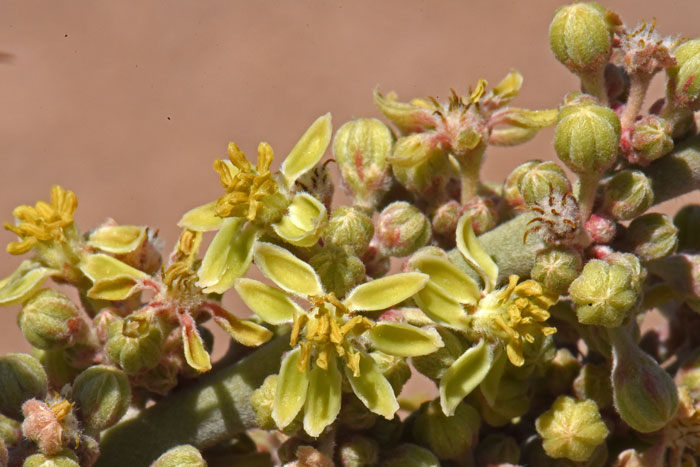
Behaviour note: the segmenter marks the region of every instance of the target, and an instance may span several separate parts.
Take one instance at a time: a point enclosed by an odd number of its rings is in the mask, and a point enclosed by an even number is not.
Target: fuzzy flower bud
[[[337,132],[333,144],[333,154],[338,165],[345,185],[356,205],[363,208],[374,209],[382,195],[388,190],[391,180],[390,168],[387,159],[392,149],[393,139],[391,132],[387,126],[377,119],[367,118],[362,118],[345,123]]]
[[[397,181],[408,191],[420,197],[430,199],[441,196],[450,178],[450,173],[452,169],[448,158],[441,154],[436,154],[431,156],[423,162],[413,167],[402,167],[392,166],[393,173]]]
[[[67,444],[77,433],[78,424],[73,412],[73,405],[64,399],[59,398],[49,404],[35,399],[30,399],[23,404],[22,409],[24,416],[22,427],[24,435],[36,444],[41,452],[49,457],[59,454]]]
[[[27,458],[24,462],[23,467],[79,467],[78,458],[73,452],[67,449],[64,449],[57,455],[49,457],[43,454],[35,454]]]
[[[583,462],[589,459],[598,445],[602,444],[610,432],[601,418],[597,405],[592,400],[576,401],[572,398],[567,396],[560,396],[554,403],[551,409],[539,416],[536,421],[536,427],[538,434],[542,437],[544,450],[551,458],[566,458],[576,462]]]
[[[432,229],[436,234],[445,235],[450,237],[454,236],[455,231],[460,217],[461,217],[461,206],[456,200],[450,200],[437,208],[432,218]]]
[[[630,162],[645,165],[669,153],[674,148],[674,143],[672,137],[672,127],[669,121],[655,115],[648,115],[635,123],[632,130],[632,134],[628,156]]]
[[[396,257],[402,257],[410,255],[428,242],[431,236],[430,222],[420,210],[408,203],[399,201],[389,205],[381,212],[377,221],[376,235],[387,254]]]
[[[647,276],[647,271],[641,264],[640,260],[634,254],[616,252],[608,254],[605,258],[605,262],[611,265],[617,265],[625,267],[631,274],[631,288],[639,294],[641,294],[643,284]]]
[[[40,291],[27,302],[18,316],[18,323],[26,339],[35,347],[47,350],[64,348],[73,344],[82,330],[84,324],[77,308],[66,295],[56,290],[46,289]]]
[[[137,312],[124,319],[118,319],[110,323],[108,329],[109,337],[105,349],[109,358],[120,366],[128,374],[133,375],[144,369],[154,368],[160,360],[162,351],[161,346],[163,338],[161,330],[156,324],[152,315],[146,310],[142,312]]]
[[[678,230],[669,217],[664,214],[654,213],[650,213],[637,218],[630,224],[626,234],[626,240],[630,247],[632,252],[638,256],[640,260],[646,262],[657,259],[663,258],[671,254],[676,250],[678,243]]]
[[[5,442],[1,437],[0,440],[0,465],[4,466],[9,464],[9,455]]]
[[[603,245],[611,243],[615,237],[617,230],[617,226],[616,222],[608,217],[595,214],[592,214],[589,219],[585,222],[584,227],[593,243]]]
[[[423,404],[413,424],[413,436],[420,444],[427,447],[440,459],[454,459],[462,455],[466,450],[475,445],[478,438],[478,433],[481,422],[481,418],[477,410],[465,402],[461,402],[457,407],[453,416],[446,416],[440,406],[440,401],[437,399]]]
[[[495,433],[487,436],[478,443],[475,454],[477,461],[477,465],[483,466],[487,466],[508,464],[517,465],[520,459],[520,448],[517,441],[513,437],[502,434]]]
[[[573,281],[569,289],[570,296],[576,305],[576,311],[579,322],[583,324],[591,324],[612,327],[620,326],[630,310],[637,301],[638,295],[636,291],[632,290],[632,273],[626,268],[617,264],[612,265],[600,260],[590,260],[585,266],[580,276]]]
[[[198,450],[194,447],[190,445],[181,445],[170,449],[158,458],[150,467],[206,467],[207,464]]]
[[[669,93],[678,105],[689,108],[693,110],[700,110],[700,39],[695,39],[690,41],[685,42],[675,49],[673,53],[676,59],[676,66],[667,69],[668,80],[667,84]]]
[[[445,345],[435,352],[422,356],[412,357],[412,362],[417,371],[431,379],[438,381],[452,364],[469,348],[470,344],[458,334],[443,327],[437,327],[436,329]]]
[[[519,165],[507,176],[503,186],[503,196],[506,201],[511,207],[515,207],[523,205],[525,201],[520,190],[520,183],[525,174],[533,167],[537,166],[542,161],[538,160],[532,160]]]
[[[379,447],[375,440],[361,436],[353,436],[350,440],[340,445],[339,450],[340,463],[342,467],[366,467],[378,464],[379,452]]]
[[[73,385],[72,399],[76,401],[79,406],[82,420],[92,429],[99,431],[108,428],[120,420],[126,412],[130,404],[131,392],[129,382],[125,373],[119,369],[103,365],[96,365],[87,369],[77,376]]]
[[[531,277],[538,282],[542,284],[544,288],[558,295],[565,294],[572,282],[577,278],[583,267],[581,255],[576,250],[561,246],[546,249],[537,253],[534,266],[531,273]]]
[[[479,196],[475,196],[464,204],[461,211],[462,215],[467,215],[471,218],[473,231],[478,235],[488,231],[495,227],[499,221],[496,207],[490,198]]]
[[[323,233],[322,237],[325,244],[347,249],[353,254],[357,256],[362,256],[367,249],[374,233],[374,226],[371,218],[358,209],[353,207],[340,206],[334,210]]]
[[[614,175],[607,184],[605,188],[603,204],[603,210],[617,220],[629,220],[639,216],[651,206],[654,198],[651,181],[642,171],[622,170]]]
[[[581,366],[576,357],[566,348],[562,348],[557,350],[555,357],[547,364],[544,379],[545,386],[544,390],[553,395],[557,395],[568,392]]]
[[[598,406],[601,410],[610,407],[612,403],[612,388],[610,380],[610,368],[606,365],[600,364],[586,363],[581,369],[573,384],[574,393],[578,399],[589,399],[595,401]]]
[[[547,198],[554,192],[565,193],[571,191],[571,186],[567,177],[563,170],[555,163],[551,161],[547,161],[538,163],[525,172],[522,177],[520,183],[520,191],[526,204],[536,204],[540,201]]]
[[[381,464],[381,467],[438,467],[441,465],[437,457],[429,450],[414,444],[403,444],[398,447],[390,454],[388,459]]]
[[[13,419],[0,414],[0,440],[5,442],[8,445],[13,445],[19,442],[22,438],[22,434],[21,423]]]
[[[339,247],[329,246],[324,248],[309,259],[309,263],[317,272],[326,291],[332,292],[338,297],[344,297],[351,290],[365,280],[365,265],[358,257],[351,254]]]
[[[22,413],[21,408],[23,403],[28,399],[45,397],[48,390],[48,380],[46,372],[38,360],[28,354],[11,353],[0,357],[0,405],[0,412],[16,419],[21,419]]]
[[[700,235],[697,234],[700,232],[700,204],[687,205],[680,209],[674,218],[674,224],[678,229],[678,251],[688,250],[700,251]]]
[[[257,426],[265,430],[272,430],[278,428],[272,417],[272,413],[278,375],[274,374],[266,377],[262,385],[252,393],[250,400],[253,409],[256,415]]]

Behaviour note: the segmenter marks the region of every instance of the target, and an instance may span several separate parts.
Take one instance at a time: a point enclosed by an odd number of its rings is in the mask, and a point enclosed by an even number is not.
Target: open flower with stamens
[[[283,162],[279,173],[272,173],[270,169],[273,158],[272,148],[266,143],[259,143],[257,165],[253,166],[235,143],[229,143],[229,160],[217,160],[214,165],[226,193],[218,200],[190,210],[183,216],[178,225],[194,231],[218,231],[208,249],[198,273],[200,286],[208,293],[222,293],[232,287],[234,280],[246,273],[252,261],[252,253],[255,242],[264,233],[271,234],[294,246],[307,247],[315,245],[327,220],[327,212],[323,202],[306,192],[299,192],[295,181],[314,168],[325,152],[331,137],[331,118],[329,113],[318,118],[303,135]]]
[[[397,274],[365,283],[355,288],[342,300],[325,291],[318,276],[312,267],[286,250],[270,243],[258,242],[254,250],[255,263],[267,278],[273,281],[279,289],[245,277],[235,281],[235,287],[246,304],[265,321],[271,324],[292,323],[290,342],[292,350],[283,357],[276,390],[272,417],[281,429],[289,425],[303,409],[305,431],[312,436],[319,436],[324,429],[334,421],[340,410],[342,379],[346,379],[355,394],[373,412],[391,420],[398,409],[398,403],[391,385],[368,353],[369,348],[400,357],[428,355],[444,345],[434,328],[426,330],[404,323],[374,322],[360,313],[387,309],[411,297],[427,283],[428,276],[417,272]],[[293,299],[301,299],[310,303],[307,309],[303,308]]]
[[[458,403],[484,380],[495,359],[495,354],[504,349],[508,358],[514,366],[524,365],[523,347],[539,338],[556,332],[555,328],[546,326],[549,307],[556,303],[558,296],[545,291],[539,283],[533,280],[520,281],[517,276],[511,275],[506,286],[500,289],[496,288],[499,274],[498,266],[481,246],[473,231],[470,218],[465,215],[459,219],[456,235],[457,248],[466,262],[479,275],[483,283],[481,288],[471,276],[444,257],[432,254],[430,250],[416,253],[409,262],[409,268],[428,274],[430,279],[424,288],[417,293],[414,299],[426,315],[434,321],[463,334],[476,345],[466,350],[445,372],[440,381],[440,395],[442,408],[446,415],[452,415]]]

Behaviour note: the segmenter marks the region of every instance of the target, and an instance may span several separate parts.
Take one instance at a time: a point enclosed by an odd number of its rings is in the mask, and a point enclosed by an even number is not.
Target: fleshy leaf
[[[100,227],[91,233],[88,239],[88,245],[113,254],[124,254],[132,252],[142,244],[146,236],[147,228],[142,226],[115,225],[113,226],[106,226]]]
[[[293,199],[284,216],[276,223],[271,225],[276,234],[286,241],[296,246],[307,247],[313,246],[317,242],[327,218],[327,212],[325,206],[315,198],[307,193],[298,193]]]
[[[259,228],[253,224],[246,224],[245,219],[237,218],[227,218],[209,246],[198,271],[199,280],[197,285],[203,288],[205,293],[222,293],[231,288],[236,278],[243,276],[247,271],[252,261],[253,251],[253,246],[260,233]]]
[[[431,319],[435,322],[451,325],[458,325],[464,322],[466,315],[463,307],[457,301],[450,297],[446,291],[431,281],[429,281],[424,288],[415,295],[414,299],[422,311]]]
[[[481,295],[477,283],[464,272],[444,258],[439,257],[425,254],[427,255],[416,255],[411,260],[411,265],[420,271],[430,276],[430,281],[443,289],[445,293],[459,303],[473,304],[477,303]]]
[[[298,367],[299,361],[301,357],[301,348],[297,347],[285,355],[282,361],[277,383],[272,413],[272,418],[280,429],[284,428],[292,422],[304,405],[307,397],[307,392],[309,384],[309,371],[308,366],[304,371],[300,371]]]
[[[46,278],[59,272],[59,271],[45,267],[38,263],[28,260],[24,260],[20,265],[10,276],[0,280],[0,306],[6,306],[20,303],[29,298],[43,283]]]
[[[290,322],[293,320],[295,314],[301,314],[305,311],[287,296],[284,292],[274,287],[269,286],[253,279],[241,278],[235,281],[234,286],[244,302],[253,312],[266,322],[275,325]]]
[[[355,394],[369,410],[388,419],[392,419],[399,408],[399,405],[391,385],[386,378],[381,372],[372,358],[362,353],[359,360],[359,376],[355,377],[350,369],[345,366],[345,374]]]
[[[150,278],[148,274],[130,266],[125,263],[105,254],[89,254],[82,257],[79,267],[84,274],[93,281],[93,286],[87,293],[88,297],[96,299],[111,300],[124,300],[139,290],[139,284],[142,280]]]
[[[505,368],[507,360],[506,353],[499,349],[494,351],[494,356],[491,368],[479,387],[482,394],[489,405],[493,407],[497,399],[499,387]]]
[[[298,177],[312,168],[319,162],[326,150],[330,142],[332,132],[331,115],[328,113],[316,119],[296,144],[284,161],[281,166],[281,172],[286,182],[287,186],[291,186]]]
[[[258,242],[255,248],[255,263],[260,268],[264,275],[276,283],[279,287],[288,292],[304,298],[311,296],[318,296],[323,295],[324,291],[319,277],[311,266],[283,248],[270,243]]]
[[[182,335],[185,358],[190,367],[191,367],[199,372],[205,372],[211,370],[211,364],[210,357],[206,349],[205,349],[203,341],[199,333],[194,326],[182,326]]]
[[[303,423],[305,432],[314,437],[318,437],[328,425],[330,425],[336,419],[341,407],[341,391],[342,375],[337,366],[337,358],[334,356],[328,360],[328,369],[326,370],[316,366],[310,371],[309,380],[308,395],[305,402],[304,409],[304,419]]]
[[[218,230],[222,225],[225,219],[215,215],[215,209],[218,201],[214,201],[194,208],[185,213],[178,223],[179,227],[197,231],[209,231]]]
[[[480,384],[489,372],[493,358],[493,352],[490,346],[489,347],[483,339],[477,345],[469,349],[465,352],[449,367],[440,380],[440,401],[442,409],[445,415],[452,416],[456,408],[463,399],[474,389]]]
[[[248,320],[243,320],[239,319],[232,313],[222,308],[219,308],[213,319],[224,330],[236,341],[246,346],[255,347],[267,342],[272,336],[272,332],[263,326]]]
[[[368,311],[383,310],[399,303],[413,296],[424,287],[429,278],[427,275],[415,272],[401,273],[378,279],[360,285],[351,291],[343,302],[351,311]]]
[[[462,255],[469,265],[481,276],[484,283],[484,290],[487,294],[494,290],[498,276],[498,267],[491,257],[485,251],[476,237],[472,227],[471,217],[465,213],[459,220],[456,232],[456,240],[457,246]]]
[[[375,348],[387,354],[405,357],[420,356],[432,353],[445,345],[440,336],[434,328],[427,329],[423,329],[404,323],[380,322],[369,331],[369,340]]]

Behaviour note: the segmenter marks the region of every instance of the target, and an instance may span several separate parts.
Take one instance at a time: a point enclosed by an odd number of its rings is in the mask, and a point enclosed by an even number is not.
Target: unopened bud
[[[424,199],[434,199],[442,194],[450,178],[450,172],[451,168],[448,158],[441,154],[437,154],[432,156],[425,161],[413,167],[400,167],[394,166],[392,169],[396,180],[408,191]]]
[[[617,230],[617,225],[615,221],[605,216],[594,214],[592,214],[589,219],[585,222],[584,227],[594,244],[604,245],[611,243],[615,237]]]
[[[42,454],[35,454],[27,458],[24,462],[23,467],[79,467],[78,458],[73,452],[68,449],[64,449],[57,455],[53,456],[49,456]]]
[[[617,220],[627,220],[632,219],[640,215],[645,211],[653,204],[654,197],[650,179],[640,171],[622,170],[614,175],[607,184],[605,188],[603,204],[603,210]]]
[[[375,426],[378,416],[372,412],[356,397],[348,397],[342,404],[338,419],[340,423],[354,431],[361,431]]]
[[[389,205],[381,212],[377,221],[376,235],[385,251],[391,256],[398,257],[404,257],[410,255],[428,242],[431,236],[430,222],[420,210],[406,202],[399,201]]]
[[[460,217],[461,217],[461,206],[456,200],[451,200],[438,207],[433,215],[432,222],[432,230],[437,234],[453,237]]]
[[[389,454],[388,459],[381,464],[381,467],[438,467],[441,465],[437,457],[429,450],[414,444],[403,444],[398,447]]]
[[[536,204],[540,201],[548,199],[549,196],[555,192],[562,193],[571,192],[571,186],[567,177],[563,170],[555,163],[550,160],[545,162],[541,162],[533,166],[523,174],[520,183],[520,191],[526,204]]]
[[[674,144],[672,137],[672,127],[669,121],[655,115],[648,115],[635,123],[632,130],[631,145],[631,162],[645,165],[667,154],[672,151]]]
[[[40,291],[29,300],[24,306],[18,317],[18,323],[26,339],[35,347],[48,350],[59,349],[72,345],[82,330],[84,324],[80,316],[79,310],[66,295],[58,291],[50,289],[45,289]]]
[[[324,248],[310,258],[309,263],[315,270],[318,274],[324,287],[327,292],[333,292],[338,298],[342,298],[351,290],[365,280],[366,276],[364,263],[356,256],[339,247],[333,246],[324,247]]]
[[[520,448],[518,443],[513,437],[502,434],[495,433],[487,436],[479,442],[476,448],[476,453],[477,465],[482,466],[499,466],[505,464],[518,465],[520,458]]]
[[[642,265],[639,259],[633,254],[616,252],[608,254],[605,258],[605,262],[611,265],[619,265],[625,267],[631,274],[631,287],[637,294],[641,294],[642,290],[642,287],[647,276],[647,271]]]
[[[154,317],[147,310],[136,312],[124,319],[119,319],[110,323],[108,331],[109,337],[105,349],[110,360],[119,365],[128,374],[133,375],[145,369],[153,368],[159,363],[162,352],[161,348],[163,337],[160,327],[154,321]]]
[[[435,352],[422,356],[412,357],[412,363],[416,370],[422,374],[435,381],[440,380],[449,367],[470,347],[470,343],[460,335],[441,326],[436,328],[445,346],[440,348]]]
[[[272,417],[272,413],[276,389],[278,375],[274,374],[266,377],[262,385],[252,393],[250,400],[253,409],[256,415],[257,424],[261,429],[268,430],[272,430],[278,428]]]
[[[307,192],[322,203],[326,208],[327,212],[330,212],[332,202],[335,189],[332,176],[328,167],[329,160],[317,164],[311,169],[299,176],[296,180],[292,189],[293,192]]]
[[[42,399],[46,396],[48,389],[48,380],[46,372],[38,360],[28,354],[11,353],[0,357],[0,405],[0,412],[16,419],[21,419],[22,415],[21,407],[25,401],[34,398]]]
[[[674,218],[674,224],[678,229],[678,250],[681,251],[687,250],[700,251],[700,235],[697,234],[700,232],[700,204],[687,205],[680,209]]]
[[[573,384],[574,393],[578,399],[589,399],[594,401],[602,411],[612,405],[612,388],[610,380],[610,370],[607,365],[601,364],[587,363],[581,369]]]
[[[350,440],[341,444],[339,450],[339,456],[342,467],[367,467],[377,465],[379,454],[379,447],[375,440],[362,436],[353,436]]]
[[[0,441],[2,441],[7,445],[13,445],[18,443],[22,438],[22,434],[21,423],[15,420],[0,414]],[[0,465],[4,465],[1,462]]]
[[[581,255],[576,250],[561,246],[556,247],[551,247],[537,253],[534,266],[531,273],[531,277],[538,282],[542,284],[545,289],[560,295],[565,294],[571,284],[579,275],[583,267]]]
[[[120,420],[126,412],[130,404],[131,392],[128,378],[124,372],[116,368],[103,365],[96,365],[87,369],[77,376],[73,385],[72,399],[79,405],[82,420],[90,428],[98,431],[108,428]]]
[[[34,349],[34,355],[41,363],[46,372],[50,386],[60,388],[67,384],[71,383],[80,371],[73,363],[69,354],[64,349],[54,350],[48,350]]]
[[[519,165],[508,175],[504,183],[503,190],[503,194],[505,201],[512,207],[522,206],[525,203],[520,188],[521,181],[525,174],[533,167],[537,166],[542,161],[538,160],[532,160]]]
[[[158,458],[150,467],[206,467],[207,464],[198,450],[194,447],[190,445],[181,445],[170,449]]]
[[[670,94],[673,98],[677,105],[688,108],[692,110],[700,110],[700,39],[695,39],[682,44],[674,50],[673,54],[676,59],[676,66],[667,69],[668,81],[667,85]]]
[[[1,437],[0,440],[0,465],[5,466],[9,465],[9,455],[5,442]]]
[[[64,399],[57,399],[49,404],[35,399],[30,399],[23,404],[22,409],[24,419],[22,426],[24,435],[36,444],[42,453],[51,456],[58,455],[77,433],[78,423],[73,413],[73,405]]]
[[[503,426],[511,422],[514,418],[522,416],[530,410],[530,404],[531,392],[527,385],[523,384],[522,380],[514,378],[510,376],[504,376],[498,383],[498,388],[496,397],[492,404],[487,401],[481,391],[474,391],[471,396],[483,419],[488,425],[495,426]]]
[[[631,248],[630,249],[642,261],[646,262],[663,258],[671,254],[676,250],[678,243],[678,230],[669,217],[665,214],[651,213],[639,217],[630,223],[629,227],[626,233],[626,241]]]
[[[462,401],[457,407],[453,416],[446,416],[441,409],[440,401],[437,399],[424,403],[421,407],[413,424],[413,436],[420,444],[429,448],[439,459],[454,459],[459,457],[467,450],[476,444],[481,420],[479,413],[470,405]]]
[[[493,201],[489,198],[480,196],[476,196],[464,204],[461,211],[462,215],[468,215],[471,219],[472,227],[476,235],[482,234],[495,227],[498,222],[498,213]]]
[[[335,209],[330,218],[322,236],[324,244],[346,249],[351,253],[357,256],[362,256],[368,248],[374,233],[374,226],[371,218],[357,208],[342,206]]]
[[[557,350],[555,357],[547,364],[544,379],[545,390],[553,395],[557,395],[568,392],[573,382],[581,367],[581,365],[574,355],[568,349],[564,348]]]

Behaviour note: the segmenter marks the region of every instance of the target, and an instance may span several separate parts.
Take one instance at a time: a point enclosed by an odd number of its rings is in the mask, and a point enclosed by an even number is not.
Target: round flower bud
[[[82,322],[78,309],[66,295],[58,291],[50,289],[45,289],[40,291],[29,300],[24,306],[18,317],[18,323],[26,339],[35,347],[42,349],[60,349],[72,345],[82,328]]]
[[[78,422],[73,413],[73,405],[66,400],[59,397],[52,397],[49,403],[33,399],[26,401],[21,408],[24,416],[22,427],[25,437],[34,442],[42,453],[51,456],[59,454],[62,450],[73,438],[79,434],[78,427]]]
[[[27,458],[23,463],[23,467],[79,467],[78,458],[73,452],[68,449],[64,449],[61,453],[55,456],[47,456],[43,454],[35,454]]]
[[[523,174],[520,183],[520,191],[526,204],[537,204],[539,201],[548,199],[553,192],[565,193],[571,191],[571,186],[565,172],[555,163],[551,161],[545,161],[537,164],[533,166]]]
[[[545,386],[544,390],[555,396],[564,393],[568,392],[581,366],[580,362],[576,358],[568,349],[564,348],[557,350],[554,358],[546,366],[546,370],[543,382]]]
[[[109,324],[108,332],[109,336],[105,349],[110,360],[119,365],[128,375],[133,375],[143,370],[155,367],[159,362],[161,357],[163,336],[160,327],[156,325],[151,314],[146,311],[134,313],[124,319],[117,319]]]
[[[103,365],[97,365],[88,368],[77,376],[73,384],[72,398],[79,406],[82,421],[91,429],[100,431],[113,425],[123,417],[130,405],[131,392],[128,378],[124,372],[116,368]]]
[[[674,50],[673,54],[676,59],[676,66],[667,69],[667,74],[669,79],[667,84],[671,94],[678,105],[689,108],[693,110],[700,110],[700,39],[695,39],[682,44]]]
[[[46,396],[48,389],[48,380],[46,372],[38,360],[28,354],[11,353],[0,357],[0,405],[0,412],[15,419],[21,419],[22,415],[21,407],[25,401],[33,398],[42,399]]]
[[[631,162],[645,165],[667,154],[672,151],[674,144],[672,137],[672,126],[667,120],[655,115],[648,115],[635,123],[632,132],[631,145],[632,155]]]
[[[615,265],[616,264],[625,267],[631,274],[631,288],[639,294],[641,294],[643,284],[647,276],[647,271],[641,264],[638,258],[634,254],[617,252],[608,254],[605,258],[605,262],[611,265]]]
[[[593,243],[600,245],[603,245],[611,243],[615,237],[617,230],[617,226],[616,222],[608,217],[595,214],[592,214],[589,219],[585,222],[584,226]]]
[[[647,210],[653,204],[654,196],[651,181],[642,171],[622,170],[614,175],[610,180],[605,187],[603,205],[604,211],[617,220],[629,220],[637,217]]]
[[[518,443],[513,437],[498,433],[488,435],[478,443],[475,454],[477,461],[477,465],[485,466],[509,464],[518,465],[520,458],[520,448]]]
[[[9,465],[9,455],[5,442],[1,437],[0,440],[0,465],[4,466]]]
[[[507,425],[513,419],[521,416],[528,412],[530,408],[530,390],[529,385],[523,384],[523,379],[517,379],[507,375],[502,377],[498,385],[498,390],[496,398],[492,405],[485,399],[481,391],[475,391],[471,393],[470,398],[473,398],[471,402],[478,408],[482,418],[487,424],[495,427]]]
[[[381,465],[381,467],[440,467],[440,463],[437,457],[429,450],[414,444],[407,444],[401,445],[393,450],[387,459]]]
[[[19,442],[22,438],[22,434],[21,423],[13,419],[0,414],[0,440],[5,442],[8,445],[13,445]]]
[[[480,196],[475,196],[465,204],[463,206],[461,211],[462,215],[468,215],[471,219],[472,223],[472,227],[476,235],[479,235],[495,227],[498,221],[498,214],[495,206],[492,200],[488,198]]]
[[[559,159],[578,175],[593,175],[602,173],[613,165],[617,158],[621,130],[618,116],[612,109],[593,104],[566,105],[560,111],[554,137],[554,146]]]
[[[429,158],[425,161],[413,167],[401,167],[393,166],[392,171],[397,181],[408,191],[424,199],[435,199],[442,194],[450,178],[451,165],[448,158],[441,153],[437,153]]]
[[[343,443],[339,446],[339,454],[340,462],[343,467],[367,467],[377,465],[379,454],[379,447],[375,440],[361,436],[353,436],[350,440]]]
[[[602,444],[610,432],[601,417],[596,403],[591,400],[577,401],[567,396],[559,396],[550,409],[538,417],[535,424],[537,432],[542,438],[542,444],[547,455],[553,458],[566,458],[575,462],[584,462],[590,458],[598,445]]]
[[[317,272],[326,291],[334,293],[338,298],[342,298],[351,290],[365,280],[366,276],[364,263],[357,257],[340,248],[333,246],[329,246],[324,248],[310,258],[309,263]]]
[[[639,217],[630,223],[629,227],[626,233],[626,240],[634,254],[638,256],[640,260],[645,262],[666,257],[671,254],[676,250],[678,243],[678,230],[669,217],[664,214],[655,213],[651,213]]]
[[[565,294],[572,282],[577,278],[583,267],[581,255],[574,249],[561,246],[547,248],[537,253],[534,266],[531,272],[531,277],[538,282],[542,284],[545,289],[559,295]]]
[[[369,246],[374,233],[374,226],[371,218],[358,209],[353,207],[342,206],[335,209],[330,218],[322,236],[324,244],[346,249],[351,253],[357,256],[363,255]]]
[[[617,264],[611,265],[601,260],[589,260],[585,266],[580,276],[573,281],[569,289],[569,295],[575,304],[578,321],[583,324],[591,324],[612,327],[620,326],[630,310],[635,304],[639,295],[632,287],[632,273],[626,268]]]
[[[511,207],[515,207],[523,205],[525,203],[520,188],[520,184],[523,177],[531,168],[536,166],[542,161],[538,160],[532,160],[519,165],[508,175],[504,183],[503,190],[503,196],[506,201]]]
[[[435,352],[422,356],[412,357],[412,364],[417,371],[429,378],[435,381],[440,380],[449,367],[470,347],[470,344],[460,335],[447,329],[441,326],[436,328],[445,346],[440,348]]]
[[[278,375],[274,374],[265,378],[263,384],[253,392],[250,399],[251,405],[256,415],[257,425],[264,430],[273,430],[278,428],[272,417],[272,413],[277,383]]]
[[[389,205],[381,212],[377,221],[376,235],[386,253],[391,256],[398,257],[404,257],[410,255],[428,242],[431,236],[430,222],[421,211],[407,202],[398,201]]]
[[[356,397],[349,397],[343,401],[338,418],[341,424],[354,431],[359,431],[372,428],[377,420],[378,416],[372,412]]]
[[[453,237],[460,217],[461,217],[461,206],[456,200],[451,200],[438,207],[433,215],[432,222],[432,230],[437,234]]]
[[[170,449],[162,455],[153,463],[151,467],[206,467],[207,464],[198,450],[194,447],[190,445],[181,445]]]
[[[688,250],[700,251],[700,235],[697,234],[700,232],[700,204],[687,205],[680,209],[674,218],[674,224],[678,229],[678,251]]]
[[[438,399],[424,403],[421,407],[413,423],[413,435],[416,441],[428,448],[440,459],[454,459],[459,457],[467,450],[476,444],[481,420],[479,413],[469,404],[462,402],[458,405],[453,416],[446,416],[441,409],[440,402]]]
[[[338,129],[333,144],[333,155],[338,165],[345,186],[357,206],[372,210],[389,188],[391,181],[390,167],[387,158],[391,154],[393,139],[391,132],[387,126],[379,120],[371,118],[361,118],[346,123]]]
[[[80,370],[75,367],[69,354],[64,349],[56,350],[47,350],[35,349],[34,355],[40,362],[46,372],[50,386],[60,388],[67,384],[71,383]]]
[[[608,365],[588,363],[583,366],[573,383],[574,394],[580,399],[589,399],[594,401],[602,411],[612,405],[612,388],[610,380],[610,370]]]

